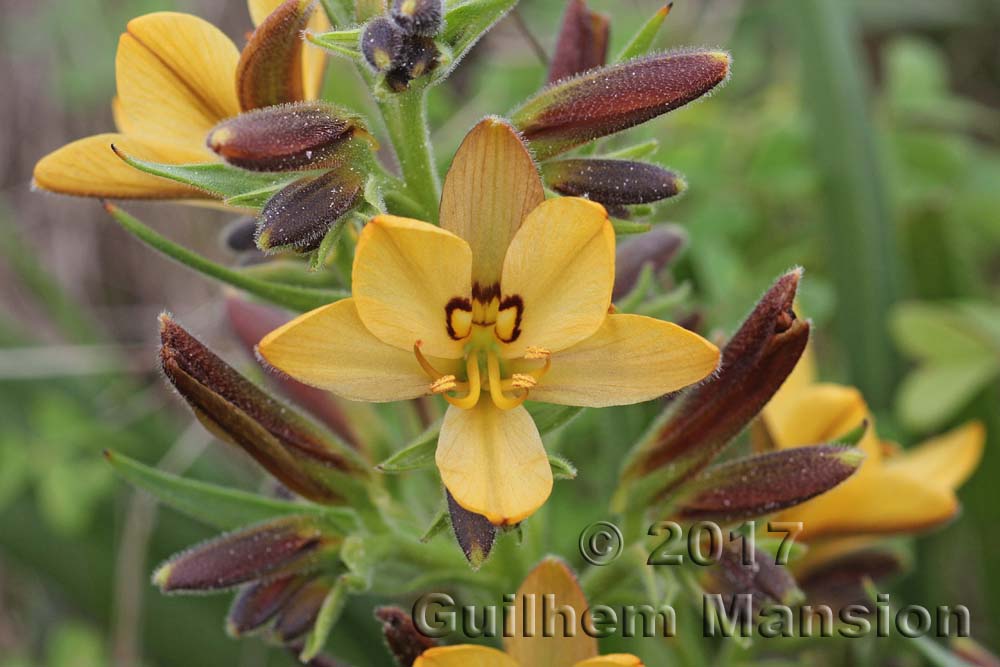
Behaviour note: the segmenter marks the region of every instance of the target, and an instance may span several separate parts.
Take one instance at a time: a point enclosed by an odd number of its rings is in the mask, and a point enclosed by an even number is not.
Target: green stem
[[[408,91],[394,95],[379,103],[398,159],[408,195],[423,208],[428,220],[437,223],[440,194],[440,183],[429,137],[426,107],[426,89],[415,85]]]

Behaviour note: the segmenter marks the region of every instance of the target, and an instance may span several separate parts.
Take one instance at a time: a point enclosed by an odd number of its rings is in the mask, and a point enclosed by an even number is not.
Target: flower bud
[[[485,517],[467,510],[462,507],[456,502],[451,493],[446,490],[448,505],[453,531],[462,550],[473,569],[478,570],[488,558],[492,550],[496,535],[496,527]]]
[[[682,487],[683,498],[678,501],[677,515],[683,519],[734,523],[766,515],[804,502],[835,487],[856,472],[864,458],[863,452],[857,448],[834,445],[817,445],[783,450],[743,458],[707,468]]]
[[[390,650],[400,667],[411,667],[419,656],[425,651],[439,645],[437,641],[426,636],[417,630],[410,614],[397,607],[378,607],[375,612],[375,616],[383,625],[383,635]]]
[[[241,109],[245,111],[280,104],[305,100],[302,60],[303,41],[301,35],[315,9],[315,0],[285,0],[256,28],[242,52],[237,68],[236,76],[237,92]]]
[[[352,139],[369,136],[357,117],[330,103],[317,101],[273,106],[244,113],[223,121],[210,131],[206,144],[227,162],[235,166],[252,171],[274,172],[335,167],[349,160],[353,155]]]
[[[379,16],[370,21],[365,27],[361,35],[361,51],[369,64],[376,72],[385,72],[392,68],[403,48],[403,39],[404,35],[394,22],[383,16]]]
[[[785,567],[775,562],[775,557],[759,549],[748,550],[747,542],[740,540],[726,542],[717,566],[710,570],[706,588],[727,596],[750,595],[755,610],[774,604],[791,605],[801,602],[804,596],[798,587],[795,580]]]
[[[675,173],[653,164],[626,160],[581,158],[549,161],[542,165],[542,172],[548,186],[562,195],[585,197],[607,206],[644,204],[675,196],[686,188],[686,182]]]
[[[824,544],[811,544],[805,555],[792,566],[796,579],[811,603],[824,604],[836,609],[852,604],[870,604],[871,600],[865,590],[867,582],[882,583],[906,570],[912,558],[901,545],[885,541],[875,542],[861,538],[834,540]]]
[[[557,82],[543,89],[511,114],[512,121],[530,143],[538,159],[543,160],[600,137],[612,134],[639,124],[697,99],[724,81],[728,75],[731,61],[727,53],[719,51],[678,51],[639,58],[619,64],[594,69],[579,76]]]
[[[443,19],[443,0],[394,0],[390,12],[393,20],[406,34],[426,36],[430,37],[435,35],[441,30]]]
[[[386,74],[386,83],[394,92],[401,92],[407,89],[411,81],[427,74],[437,66],[440,53],[433,39],[414,35],[404,36],[402,49],[394,62],[392,67]]]
[[[584,0],[570,0],[564,15],[561,29],[550,65],[547,82],[551,83],[605,65],[609,41],[610,21],[609,16],[589,10]]]
[[[262,250],[266,251],[282,248],[292,248],[303,251],[315,249],[333,225],[353,209],[363,197],[364,176],[348,166],[316,177],[307,177],[297,180],[276,193],[265,205],[261,212],[257,234],[257,246]]]
[[[615,269],[616,274],[612,298],[616,300],[630,293],[635,287],[644,267],[650,265],[655,275],[673,260],[687,242],[687,234],[681,227],[674,225],[656,225],[647,233],[631,237],[618,244],[616,252]]]
[[[324,601],[332,588],[331,582],[324,577],[319,577],[308,582],[295,591],[277,615],[274,626],[274,633],[281,642],[287,644],[302,637],[311,630],[318,616]]]
[[[285,517],[209,540],[173,557],[157,569],[152,580],[163,592],[184,591],[206,591],[226,589],[261,578],[311,569],[323,551],[338,544],[337,538],[324,534],[315,519],[304,517]]]
[[[706,467],[749,422],[775,393],[793,369],[804,351],[810,329],[809,322],[797,319],[792,308],[802,270],[793,270],[776,281],[723,349],[721,367],[717,374],[683,395],[668,420],[643,443],[627,465],[624,477],[629,479],[646,475],[662,469],[665,477],[657,481],[654,495],[664,496]]]
[[[222,440],[240,447],[284,485],[305,498],[327,504],[345,502],[349,478],[362,478],[367,474],[364,465],[348,447],[269,396],[237,372],[166,315],[160,317],[161,338],[160,363],[166,376],[205,427]]]
[[[257,630],[271,620],[305,581],[302,575],[296,574],[269,580],[255,582],[243,588],[234,600],[227,617],[227,633],[235,638]]]

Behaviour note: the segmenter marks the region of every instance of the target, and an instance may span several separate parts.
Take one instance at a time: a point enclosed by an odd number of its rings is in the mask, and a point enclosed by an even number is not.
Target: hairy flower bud
[[[394,0],[391,9],[391,15],[396,24],[405,32],[409,34],[427,36],[435,36],[441,30],[443,19],[443,0]]]
[[[737,595],[750,595],[755,610],[774,604],[791,605],[801,602],[804,597],[791,574],[785,567],[775,562],[775,557],[759,549],[749,550],[745,541],[735,540],[725,543],[717,565],[709,571],[707,589],[721,593],[725,598]]]
[[[302,575],[296,574],[252,583],[243,588],[233,601],[228,614],[226,623],[228,635],[238,637],[257,630],[272,619],[303,584],[305,580]]]
[[[279,191],[267,202],[261,212],[257,233],[257,246],[265,251],[281,248],[294,248],[304,252],[317,247],[331,227],[341,219],[359,203],[363,195],[364,175],[346,167],[314,177],[306,177],[298,180]]]
[[[385,72],[392,68],[402,51],[404,34],[393,21],[383,16],[379,16],[371,20],[365,27],[361,34],[360,43],[362,53],[371,67],[378,72]]]
[[[433,39],[416,35],[404,36],[402,48],[392,67],[386,74],[386,83],[394,92],[401,92],[407,89],[411,81],[427,74],[437,66],[440,53]]]
[[[387,644],[400,667],[411,667],[419,656],[425,651],[438,645],[437,641],[422,634],[415,626],[411,615],[397,607],[380,607],[375,610],[375,616],[383,625],[383,634]]]
[[[316,621],[324,601],[332,588],[331,582],[326,577],[319,577],[308,582],[295,591],[279,612],[274,622],[274,634],[283,643],[288,644],[308,633]]]
[[[324,534],[315,519],[304,517],[285,517],[209,540],[173,557],[157,569],[152,580],[163,592],[223,590],[264,577],[307,570],[314,566],[317,557],[324,549],[338,545],[337,537]]]
[[[252,171],[275,172],[336,167],[354,158],[355,142],[369,137],[362,123],[357,117],[330,103],[316,101],[278,105],[247,112],[221,122],[208,133],[206,144],[229,164]]]
[[[485,517],[467,510],[462,507],[456,502],[451,493],[446,490],[448,505],[453,531],[462,550],[473,569],[478,570],[488,558],[492,550],[496,535],[496,527]]]
[[[241,54],[236,73],[237,91],[241,109],[246,111],[278,104],[300,101],[305,98],[302,68],[302,57],[303,41],[301,35],[315,9],[315,0],[286,0],[273,11],[255,30]]]
[[[345,501],[342,494],[345,477],[365,477],[365,468],[350,449],[301,416],[269,396],[237,372],[166,315],[160,317],[161,339],[160,362],[165,375],[193,410],[196,417],[217,437],[241,448],[288,488],[302,496],[318,502],[333,504]]]
[[[686,232],[678,225],[656,225],[647,233],[631,237],[618,244],[616,251],[615,272],[616,272],[612,299],[616,300],[628,294],[634,289],[645,265],[651,266],[654,273],[658,273],[674,259],[687,242]]]
[[[674,196],[684,191],[687,183],[675,173],[653,164],[627,160],[580,158],[548,161],[542,165],[542,172],[546,182],[556,192],[568,196],[582,196],[605,205],[616,206],[650,203]]]
[[[653,474],[648,483],[653,484],[652,495],[663,497],[706,467],[749,422],[771,398],[794,368],[805,349],[810,329],[809,322],[796,318],[792,307],[802,270],[794,270],[784,275],[775,282],[724,348],[720,371],[704,383],[685,393],[667,421],[642,442],[626,467],[625,480],[645,476],[663,469],[664,479]]]
[[[602,66],[606,63],[610,29],[610,20],[608,16],[590,10],[584,0],[570,0],[563,18],[561,29],[550,65],[547,82],[551,83]]]
[[[864,458],[863,452],[857,448],[837,445],[817,445],[776,451],[765,454],[747,457],[710,467],[691,479],[682,489],[683,498],[678,502],[677,514],[683,519],[734,523],[772,513],[804,502],[835,487],[856,472]]]
[[[600,137],[612,134],[639,124],[693,101],[724,81],[729,73],[731,61],[727,53],[719,51],[678,51],[639,58],[615,65],[593,69],[579,76],[557,82],[543,89],[510,114],[512,121],[530,143],[538,158],[543,160]]]

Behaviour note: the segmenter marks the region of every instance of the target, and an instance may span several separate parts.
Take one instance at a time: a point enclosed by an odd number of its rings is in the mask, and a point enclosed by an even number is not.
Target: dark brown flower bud
[[[285,395],[308,412],[357,451],[363,450],[363,444],[349,420],[338,399],[328,392],[304,384],[284,375],[270,375]],[[286,311],[260,303],[252,302],[238,296],[231,295],[226,298],[226,313],[230,326],[249,354],[254,355],[257,344],[269,333],[290,321],[294,317]]]
[[[348,447],[306,419],[269,396],[237,372],[166,315],[160,317],[161,340],[160,361],[165,375],[193,410],[196,417],[217,437],[244,450],[283,484],[299,495],[321,503],[334,504],[345,502],[351,479],[363,479],[367,474],[367,468]]]
[[[530,143],[539,160],[543,160],[600,137],[612,134],[639,124],[693,101],[724,81],[728,75],[731,62],[728,54],[720,51],[680,51],[639,58],[619,64],[591,70],[581,75],[552,84],[536,94],[511,114],[512,121]]]
[[[261,22],[251,36],[241,55],[236,72],[237,92],[241,108],[245,111],[280,104],[301,101],[305,98],[302,65],[303,32],[315,8],[315,0],[286,0]]]
[[[262,578],[309,570],[314,566],[324,550],[338,545],[338,538],[324,534],[315,519],[304,517],[285,517],[246,529],[223,535],[196,546],[173,557],[157,569],[152,580],[163,592],[222,590]]]
[[[275,172],[336,167],[357,157],[354,151],[362,147],[360,138],[370,138],[359,118],[328,102],[317,101],[273,106],[244,113],[223,121],[210,131],[206,144],[229,164],[252,171]]]
[[[443,0],[394,0],[391,9],[391,17],[405,33],[430,37],[435,35],[441,30],[443,19]]]
[[[864,458],[863,452],[857,448],[837,445],[815,445],[747,457],[710,467],[688,481],[682,488],[683,497],[678,501],[677,515],[683,519],[734,523],[770,514],[804,502],[835,487],[856,472]]]
[[[308,582],[299,588],[290,598],[279,612],[274,625],[274,633],[279,641],[286,644],[300,638],[310,631],[316,620],[324,601],[332,588],[331,582],[326,577],[319,577]]]
[[[223,229],[221,235],[222,242],[229,250],[239,253],[245,253],[257,250],[255,240],[257,222],[255,218],[249,216],[245,216],[236,219],[227,224]]]
[[[252,583],[243,588],[234,599],[227,617],[227,631],[230,636],[237,637],[256,631],[271,620],[305,581],[302,575],[291,575]]]
[[[379,16],[368,22],[361,34],[361,50],[369,65],[378,72],[386,72],[394,66],[403,48],[403,40],[404,34],[394,22],[383,16]]]
[[[364,175],[345,165],[340,169],[327,172],[319,176],[310,176],[295,181],[278,192],[266,203],[261,212],[257,233],[257,247],[265,251],[286,248],[308,251],[316,248],[329,230],[358,204],[363,197]]]
[[[563,18],[561,29],[550,65],[547,82],[551,83],[602,66],[606,63],[610,29],[610,20],[608,16],[590,10],[584,0],[570,0]]]
[[[671,406],[672,416],[639,446],[627,465],[624,475],[626,480],[649,475],[662,468],[662,475],[654,475],[648,482],[652,487],[646,490],[662,497],[705,468],[750,421],[774,394],[795,366],[806,346],[810,329],[808,321],[796,319],[792,307],[802,270],[794,270],[779,278],[763,297],[723,350],[721,367],[716,375],[683,395],[678,405]]]
[[[802,602],[803,596],[790,572],[783,566],[775,563],[775,557],[759,549],[750,550],[745,541],[733,540],[725,544],[717,564],[708,573],[707,589],[727,596],[750,595],[754,608],[759,609],[771,604],[791,605]]]
[[[644,267],[651,266],[654,273],[658,273],[674,259],[687,242],[687,233],[677,225],[656,225],[649,232],[631,237],[617,245],[615,267],[616,273],[612,300],[616,300],[631,292],[635,287]]]
[[[686,182],[675,173],[653,164],[626,160],[580,158],[548,161],[542,165],[543,176],[550,188],[563,195],[585,197],[605,205],[629,205],[649,203],[678,195],[686,189]]]
[[[439,645],[437,641],[426,636],[417,630],[410,614],[397,607],[381,607],[376,609],[375,616],[383,625],[383,633],[387,646],[396,659],[399,667],[411,667],[417,659],[423,652]]]
[[[457,540],[462,550],[473,569],[478,570],[488,558],[492,550],[496,535],[496,527],[484,516],[466,510],[457,503],[450,492],[446,490],[448,506],[453,530]]]
[[[392,67],[386,74],[386,83],[394,92],[401,92],[407,89],[411,81],[427,74],[437,66],[440,53],[433,39],[414,35],[404,37],[403,46]]]
[[[862,544],[859,549],[857,542],[845,541],[839,544],[833,543],[823,546],[815,546],[799,561],[793,564],[793,570],[800,586],[811,603],[828,605],[836,610],[851,604],[870,604],[871,600],[865,590],[866,582],[884,582],[907,569],[908,555],[897,545],[885,542]]]

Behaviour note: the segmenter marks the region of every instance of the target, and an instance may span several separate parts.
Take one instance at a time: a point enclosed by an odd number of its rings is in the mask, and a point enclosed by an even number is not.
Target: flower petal
[[[500,280],[504,259],[511,241],[527,215],[544,200],[543,185],[534,161],[516,131],[503,120],[488,117],[475,126],[465,138],[455,155],[444,182],[440,208],[441,226],[466,240],[472,249],[474,257],[473,280],[483,288],[489,288]]]
[[[610,655],[600,656],[577,663],[574,667],[643,667],[644,663],[636,656],[629,654],[608,654]]]
[[[556,352],[567,348],[594,334],[602,324],[610,307],[614,278],[615,242],[614,232],[603,206],[580,198],[558,198],[545,201],[530,213],[512,240],[503,267],[501,289],[504,297],[518,295],[524,304],[520,328],[523,334],[503,349],[505,358],[521,357],[530,345]]]
[[[119,134],[107,133],[84,138],[66,145],[42,158],[36,165],[34,171],[34,182],[40,188],[54,192],[71,195],[114,198],[209,198],[207,194],[195,188],[145,173],[128,165],[111,150],[112,144],[135,157],[156,162],[179,163],[206,162],[211,159],[210,154],[182,145],[138,139]]]
[[[450,406],[443,421],[436,454],[436,462],[445,486],[459,504],[467,510],[483,515],[496,525],[509,525],[518,523],[538,509],[550,495],[553,481],[550,465],[536,426],[527,411],[522,406],[504,411],[497,408],[485,397],[474,408],[466,410]]]
[[[953,492],[931,483],[913,478],[905,474],[877,467],[867,460],[856,475],[824,494],[779,514],[777,520],[803,522],[802,539],[813,540],[831,535],[884,534],[912,533],[925,530],[943,523],[952,518],[958,510],[958,502]]]
[[[121,117],[130,131],[164,141],[176,141],[203,148],[208,131],[223,118],[237,115],[240,110],[236,95],[235,74],[239,53],[232,41],[215,26],[195,16],[171,12],[159,12],[132,19],[120,39],[116,59],[116,75]]]
[[[303,87],[306,100],[317,99],[321,91],[326,67],[326,54],[322,49],[307,47],[302,52],[303,66],[302,70],[303,78]],[[282,0],[248,0],[248,9],[254,26],[257,26],[282,3]],[[314,12],[308,23],[308,31],[314,33],[323,33],[329,31],[331,27],[325,11],[321,9]]]
[[[546,558],[528,576],[519,588],[515,599],[519,605],[533,604],[534,613],[529,616],[528,612],[519,613],[516,618],[517,626],[504,641],[504,647],[508,654],[520,664],[525,666],[572,667],[580,661],[595,657],[598,652],[597,640],[582,631],[583,616],[589,606],[575,576],[563,562],[555,558]],[[566,614],[548,614],[544,612],[545,607],[564,610]],[[570,613],[566,607],[572,608],[576,615]],[[552,596],[548,605],[545,596]],[[547,620],[552,626],[545,626]]]
[[[459,645],[455,646],[439,647],[430,649],[421,654],[413,664],[413,667],[468,667],[473,665],[477,667],[519,667],[516,661],[504,653],[495,649],[476,645]]]
[[[271,366],[306,384],[326,389],[342,397],[354,400],[381,402],[408,399],[427,394],[430,381],[421,369],[412,352],[405,352],[381,342],[365,328],[360,319],[353,299],[345,299],[304,314],[272,332],[261,341],[258,347],[259,356]],[[432,360],[444,374],[452,370],[444,360]]]
[[[609,315],[594,335],[553,356],[551,369],[531,392],[531,399],[557,404],[596,407],[631,404],[656,398],[702,380],[716,369],[720,355],[717,347],[696,334],[672,323],[644,316],[625,314]]]
[[[828,383],[818,383],[799,389],[796,394],[785,399],[776,410],[772,410],[770,404],[764,410],[764,415],[770,434],[779,448],[788,448],[833,441],[857,428],[869,415],[869,410],[861,394],[856,388]]]
[[[982,456],[985,439],[985,430],[981,422],[973,421],[926,442],[901,454],[887,459],[884,465],[888,470],[930,483],[938,484],[947,489],[957,489],[971,474],[977,467]]]
[[[467,243],[450,232],[424,222],[382,214],[370,221],[361,233],[357,246],[353,268],[352,290],[359,314],[366,327],[385,343],[411,352],[416,341],[422,341],[424,353],[445,358],[461,358],[464,341],[452,339],[449,335],[446,308],[454,297],[468,298],[470,293],[472,253]]]
[[[773,422],[781,423],[790,418],[790,411],[800,393],[817,383],[817,374],[814,349],[812,345],[808,345],[793,370],[764,408],[763,413],[769,425]]]

